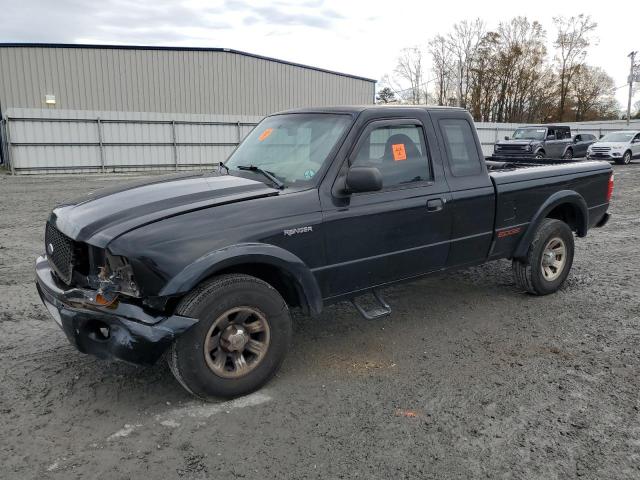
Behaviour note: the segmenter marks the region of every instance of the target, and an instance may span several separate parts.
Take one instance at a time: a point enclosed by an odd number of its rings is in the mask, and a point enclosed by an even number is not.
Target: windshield
[[[614,132],[606,135],[601,138],[598,142],[630,142],[634,136],[636,132]]]
[[[286,185],[305,186],[313,183],[313,177],[321,170],[328,156],[351,122],[350,116],[335,114],[286,114],[267,117],[249,134],[225,163],[230,170],[242,170],[238,167],[256,167],[271,174]]]
[[[540,140],[545,139],[545,135],[546,129],[544,128],[517,128],[512,137],[514,139]]]

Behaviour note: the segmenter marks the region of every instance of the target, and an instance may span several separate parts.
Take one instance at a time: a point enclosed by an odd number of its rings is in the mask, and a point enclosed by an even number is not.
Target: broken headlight
[[[107,299],[114,299],[119,294],[137,298],[141,298],[141,293],[135,281],[132,267],[124,256],[115,256],[107,254],[105,258],[105,262],[103,266],[99,267],[98,273],[93,279],[93,286],[98,290],[98,294]]]

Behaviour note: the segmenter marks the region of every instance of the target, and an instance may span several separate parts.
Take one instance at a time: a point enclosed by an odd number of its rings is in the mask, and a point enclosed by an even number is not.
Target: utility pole
[[[628,56],[630,59],[630,71],[628,80],[629,84],[628,102],[627,111],[627,127],[629,127],[630,123],[631,106],[633,90],[633,86],[635,69],[635,57],[638,52],[633,50]]]

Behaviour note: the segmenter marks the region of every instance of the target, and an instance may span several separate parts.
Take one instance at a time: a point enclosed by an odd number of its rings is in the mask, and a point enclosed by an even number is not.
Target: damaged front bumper
[[[38,292],[45,306],[66,335],[68,339],[80,352],[89,354],[102,358],[113,358],[136,364],[153,364],[164,352],[173,340],[196,323],[197,319],[176,315],[167,316],[154,314],[137,305],[118,300],[109,306],[98,305],[95,298],[96,291],[76,288],[61,288],[53,275],[46,256],[40,256],[36,261],[36,284]]]

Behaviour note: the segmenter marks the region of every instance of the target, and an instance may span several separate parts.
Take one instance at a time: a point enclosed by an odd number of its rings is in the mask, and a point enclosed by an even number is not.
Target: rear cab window
[[[452,175],[460,177],[480,174],[482,171],[481,159],[476,148],[475,138],[471,126],[467,120],[463,119],[443,119],[439,121],[440,129],[443,137]]]

